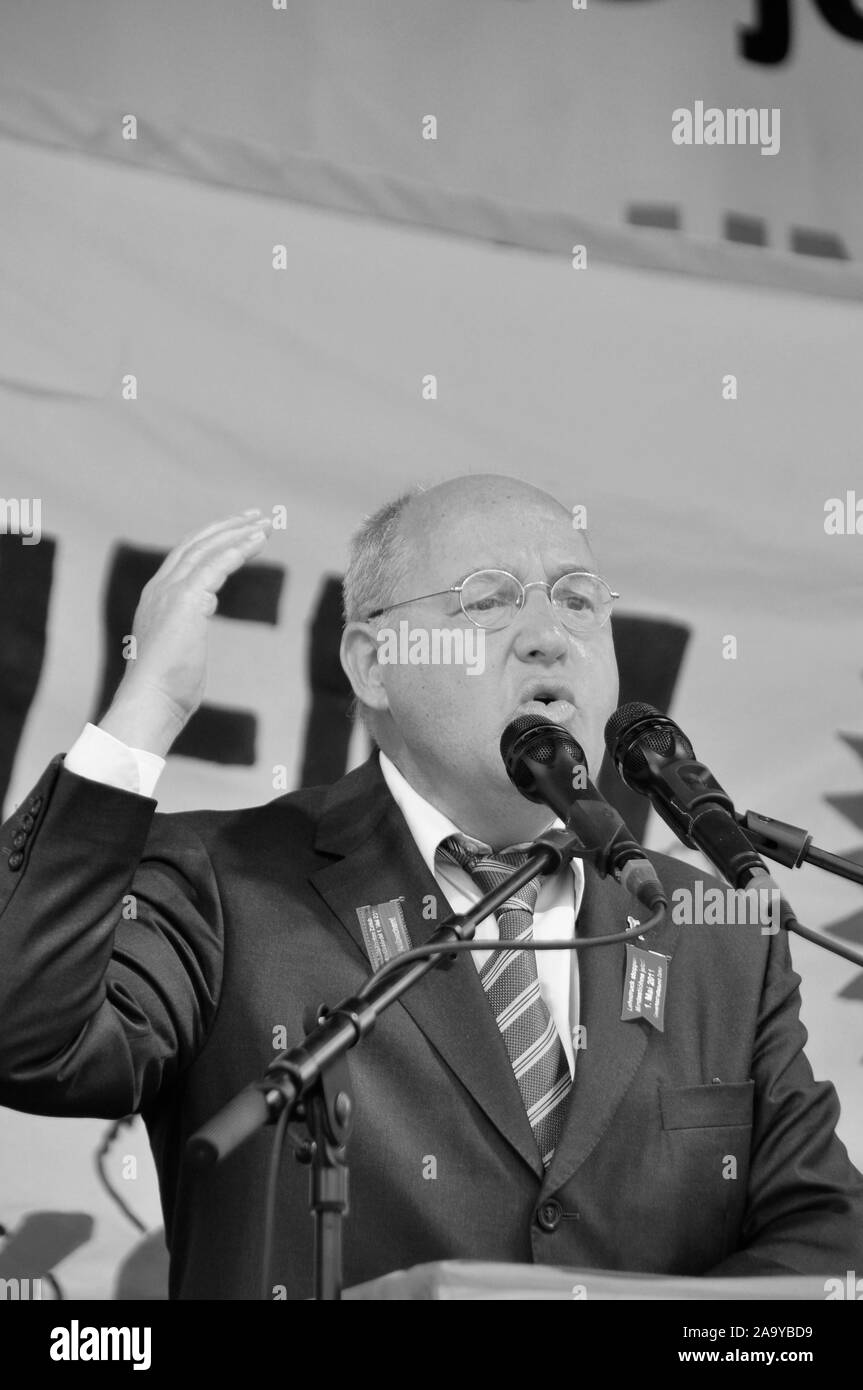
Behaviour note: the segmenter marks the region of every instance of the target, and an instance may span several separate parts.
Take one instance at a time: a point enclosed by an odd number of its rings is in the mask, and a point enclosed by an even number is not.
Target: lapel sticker
[[[629,942],[627,946],[627,956],[623,995],[621,1020],[643,1017],[660,1032],[664,1031],[664,1013],[668,984],[670,958],[662,954],[640,948]]]
[[[361,906],[356,909],[362,931],[366,950],[374,972],[394,957],[410,949],[412,945],[405,923],[402,907],[403,897],[377,904]]]

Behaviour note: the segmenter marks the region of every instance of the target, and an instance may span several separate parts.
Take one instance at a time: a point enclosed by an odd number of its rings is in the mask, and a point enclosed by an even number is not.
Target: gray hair
[[[413,489],[403,493],[365,518],[350,542],[348,563],[343,582],[344,622],[363,621],[373,610],[385,608],[407,575],[411,553],[401,534],[401,521],[406,507],[424,488],[417,484]],[[365,706],[355,696],[351,709],[352,717],[364,724],[374,739],[374,733]]]
[[[399,532],[404,509],[422,489],[418,486],[413,490],[402,494],[365,518],[350,542],[349,557],[343,583],[344,622],[363,621],[369,612],[385,607],[400,582],[406,577],[409,561],[408,549]]]

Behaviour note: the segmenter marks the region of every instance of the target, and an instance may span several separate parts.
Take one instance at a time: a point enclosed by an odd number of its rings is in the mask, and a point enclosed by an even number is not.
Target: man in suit
[[[304,790],[243,811],[156,814],[153,792],[163,756],[203,696],[207,622],[225,578],[266,542],[260,514],[229,518],[182,542],[144,589],[134,623],[139,649],[99,730],[89,727],[64,759],[57,756],[0,835],[0,1103],[51,1115],[145,1116],[158,1168],[175,1298],[251,1298],[258,1294],[264,1184],[273,1131],[261,1131],[218,1167],[199,1175],[182,1166],[187,1137],[272,1062],[275,1037],[299,1041],[307,1009],[354,993],[370,971],[372,909],[387,903],[407,939],[421,943],[451,908],[462,909],[551,822],[550,813],[512,788],[499,757],[500,732],[518,712],[541,713],[573,732],[597,775],[605,721],[618,700],[608,587],[566,509],[536,488],[506,478],[470,476],[400,500],[370,518],[355,541],[348,570],[342,660],[377,747],[372,759],[331,787]],[[834,1131],[839,1109],[833,1087],[812,1079],[786,939],[753,926],[675,926],[670,916],[640,944],[669,958],[664,1019],[622,1018],[627,948],[461,955],[450,969],[434,971],[390,1010],[349,1056],[358,1117],[350,1143],[351,1209],[344,1234],[347,1284],[426,1261],[463,1258],[686,1274],[840,1273],[863,1264],[863,1182]],[[517,895],[478,935],[594,938],[622,931],[641,908],[614,882],[578,859]],[[305,1173],[286,1161],[278,1192],[273,1296],[311,1294],[311,1234]],[[404,619],[416,630],[482,631],[484,666],[383,661],[381,632]],[[698,878],[686,865],[651,854],[669,899]]]

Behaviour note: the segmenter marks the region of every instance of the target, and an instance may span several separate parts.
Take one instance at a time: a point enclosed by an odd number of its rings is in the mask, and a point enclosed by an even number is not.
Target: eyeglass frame
[[[462,600],[462,590],[471,579],[481,574],[491,572],[504,575],[513,580],[522,590],[520,601],[516,605],[516,612],[520,612],[524,607],[528,588],[541,587],[547,590],[552,609],[556,612],[556,607],[552,598],[553,591],[562,580],[578,575],[596,580],[606,588],[612,601],[620,598],[621,594],[613,590],[601,576],[590,571],[580,570],[567,571],[550,585],[547,581],[531,581],[525,584],[509,571],[495,567],[484,567],[469,574],[459,582],[443,590],[389,604],[372,611],[361,621],[370,622],[395,608],[450,593],[458,593],[460,607],[463,614],[474,626],[484,631],[505,630],[509,623],[504,624],[501,628],[486,628],[471,617],[464,608]],[[608,623],[612,610],[610,606],[607,615],[595,630],[598,631]]]

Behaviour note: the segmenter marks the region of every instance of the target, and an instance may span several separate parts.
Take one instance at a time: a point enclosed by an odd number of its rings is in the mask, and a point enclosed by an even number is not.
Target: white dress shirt
[[[451,835],[465,833],[409,785],[392,761],[382,751],[379,756],[382,774],[427,867],[456,913],[465,911],[482,896],[479,886],[462,867],[436,859],[439,842]],[[131,747],[89,722],[65,757],[65,768],[79,776],[152,798],[166,760],[153,753]],[[574,951],[537,951],[537,970],[541,993],[560,1036],[573,1076],[579,1023],[579,991],[578,952]],[[534,938],[538,940],[572,939],[584,888],[584,872],[580,861],[574,858],[570,865],[545,878],[538,894],[534,916]],[[480,924],[474,937],[479,941],[500,936],[495,918],[491,915]],[[481,969],[490,952],[472,952],[477,969]]]
[[[483,895],[480,887],[462,867],[435,858],[440,842],[451,835],[465,833],[412,787],[385,753],[379,755],[382,773],[426,865],[456,912],[465,911]],[[535,952],[540,991],[558,1030],[573,1076],[579,1022],[578,952],[564,950]],[[584,872],[580,860],[573,859],[570,865],[543,879],[537,899],[534,917],[534,938],[539,941],[572,939],[584,888]],[[498,938],[500,934],[494,915],[484,919],[475,932],[475,940]],[[491,952],[471,952],[477,968],[481,969]],[[549,824],[560,828],[562,821],[556,820]]]
[[[80,776],[152,798],[159,778],[165,766],[165,759],[149,751],[133,748],[91,723],[87,723],[84,729],[66,755],[64,762],[66,769]]]

